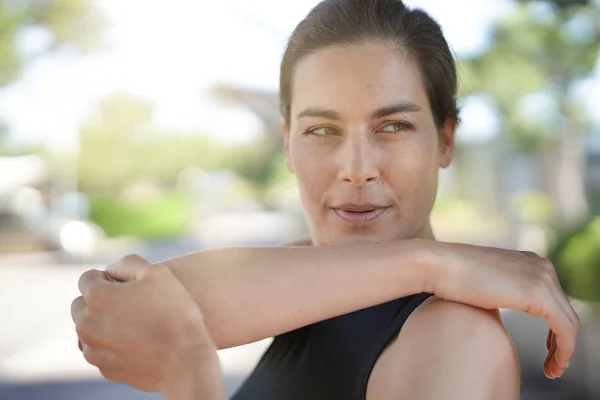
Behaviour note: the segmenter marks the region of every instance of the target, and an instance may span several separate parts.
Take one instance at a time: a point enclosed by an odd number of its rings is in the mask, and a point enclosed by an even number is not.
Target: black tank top
[[[432,295],[423,293],[406,297],[323,321],[277,336],[260,360],[256,368],[233,396],[230,400],[365,400],[368,379],[377,359],[391,340],[395,338],[410,314],[427,298]]]

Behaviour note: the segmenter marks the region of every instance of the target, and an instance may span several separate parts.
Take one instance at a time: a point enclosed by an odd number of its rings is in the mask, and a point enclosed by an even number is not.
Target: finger
[[[130,255],[125,257],[117,263],[111,264],[106,267],[105,272],[113,279],[124,282],[142,279],[153,265],[153,264],[139,256],[135,255]]]
[[[77,325],[81,323],[85,314],[87,313],[84,297],[80,296],[72,301],[70,311],[73,322]]]
[[[92,269],[94,270],[89,270],[82,274],[79,280],[78,284],[79,290],[85,299],[88,299],[95,290],[100,286],[110,283],[107,279],[104,273],[98,270]]]
[[[555,377],[551,370],[550,366],[550,362],[554,357],[554,355],[555,351],[551,350],[550,351],[546,359],[545,359],[543,368],[545,376],[550,379],[555,379]]]
[[[547,377],[551,379],[555,379],[558,375],[558,371],[556,369],[553,365],[553,360],[555,359],[555,355],[557,350],[557,344],[556,339],[553,333],[550,336],[550,346],[548,355],[544,363],[544,371]]]
[[[546,343],[547,350],[550,351],[551,347],[551,343],[552,337],[553,334],[551,330],[548,330],[548,333]]]
[[[549,274],[546,278],[550,276],[551,280],[545,279],[550,296],[548,296],[551,301],[550,307],[547,309],[550,315],[545,315],[549,328],[553,331],[553,339],[556,343],[556,351],[554,355],[555,362],[564,370],[568,365],[574,353],[576,344],[580,321],[567,296],[565,295],[555,271],[554,266],[546,260],[542,265]]]
[[[80,324],[83,319],[83,316],[86,312],[85,306],[85,302],[82,296],[78,296],[71,304],[71,311],[70,311],[72,318],[73,322],[77,325],[79,321]],[[81,340],[78,335],[78,347],[81,352],[83,352],[83,346]]]
[[[568,298],[564,293],[557,277],[553,275],[556,287],[555,291],[562,316],[564,331],[560,332],[553,330],[553,338],[556,342],[557,346],[557,351],[555,355],[556,361],[563,370],[567,368],[573,356],[575,350],[579,328],[580,328],[580,319],[573,307]]]
[[[561,300],[556,308],[555,315],[547,319],[549,327],[553,331],[552,344],[556,346],[555,354],[553,354],[554,362],[563,370],[568,366],[573,356],[576,344],[579,325],[579,320],[575,311],[571,308],[570,303],[566,307]]]
[[[76,330],[80,345],[79,347],[83,352],[81,345],[88,344],[110,348],[115,339],[115,332],[110,329],[110,325],[107,325],[105,319],[98,316],[89,310],[83,297],[80,296],[71,303],[71,313],[73,321],[76,326]]]
[[[565,368],[558,363],[557,360],[558,347],[556,337],[557,336],[553,335],[552,342],[552,348],[556,348],[557,350],[554,354],[552,358],[550,359],[549,366],[551,371],[555,377],[561,377],[563,373]]]

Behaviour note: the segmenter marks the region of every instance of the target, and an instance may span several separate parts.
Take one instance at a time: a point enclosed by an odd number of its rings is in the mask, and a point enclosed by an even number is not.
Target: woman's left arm
[[[483,310],[466,305],[443,300],[433,296],[416,309],[406,322],[397,338],[383,353],[374,367],[367,387],[367,400],[383,400],[403,398],[418,400],[518,400],[520,392],[520,370],[517,354],[508,333],[503,326],[498,310]]]

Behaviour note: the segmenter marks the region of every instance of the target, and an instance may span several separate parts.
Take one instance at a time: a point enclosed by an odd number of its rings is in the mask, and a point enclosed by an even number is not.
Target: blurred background
[[[293,176],[288,173],[282,160],[277,99],[279,63],[289,33],[318,1],[230,0],[213,1],[71,0],[0,0],[0,399],[142,399],[159,398],[104,381],[80,356],[69,311],[70,301],[78,295],[76,281],[84,269],[101,268],[127,254],[136,253],[155,261],[204,248],[227,245],[274,245],[307,235]],[[453,167],[443,171],[432,223],[440,240],[531,250],[551,258],[583,322],[576,357],[563,378],[552,382],[543,376],[546,323],[518,312],[503,310],[502,315],[520,354],[523,380],[522,399],[600,400],[600,0],[557,0],[535,1],[499,0],[405,0],[406,5],[422,7],[439,21],[460,63],[462,122],[458,135],[459,147]],[[270,341],[265,341],[219,352],[229,393],[240,383]]]

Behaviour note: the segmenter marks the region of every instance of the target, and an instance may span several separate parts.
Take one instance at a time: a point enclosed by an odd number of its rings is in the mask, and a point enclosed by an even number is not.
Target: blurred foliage
[[[188,227],[189,218],[193,205],[192,199],[178,193],[168,193],[159,195],[133,199],[119,198],[114,196],[106,197],[95,196],[90,199],[91,211],[90,219],[104,230],[107,236],[111,237],[126,236],[132,236],[147,239],[156,239],[179,236],[185,233]]]
[[[203,135],[178,135],[157,131],[152,122],[152,108],[149,103],[126,95],[115,95],[102,102],[97,117],[83,126],[80,137],[79,172],[79,186],[85,193],[106,195],[118,193],[136,181],[146,179],[156,181],[167,187],[174,185],[181,170],[192,165],[205,169],[217,168],[223,153],[222,148]]]
[[[460,61],[462,83],[461,95],[465,96],[486,93],[492,96],[501,115],[501,130],[513,150],[541,156],[544,151],[555,160],[551,166],[553,170],[546,176],[549,181],[542,185],[548,189],[557,212],[556,216],[562,223],[569,224],[586,216],[585,176],[581,160],[585,155],[583,135],[592,130],[591,120],[575,91],[576,86],[591,75],[598,60],[600,48],[600,2],[594,0],[585,5],[578,4],[562,7],[551,1],[524,1],[516,1],[514,11],[498,22],[493,30],[490,48],[481,56]]]
[[[286,179],[282,170],[283,161],[279,143],[263,136],[252,143],[241,146],[227,146],[218,144],[205,135],[181,135],[159,131],[154,124],[152,106],[146,101],[123,94],[110,96],[100,103],[97,114],[82,127],[78,160],[78,188],[91,198],[91,219],[102,227],[109,236],[131,235],[145,238],[183,234],[185,216],[190,217],[190,199],[176,192],[181,181],[183,172],[195,167],[200,171],[223,170],[233,171],[245,184],[237,184],[233,189],[242,191],[244,197],[250,196],[255,197],[267,208],[276,206],[277,200],[272,198],[271,185],[281,186]],[[128,193],[143,181],[153,188],[154,194],[134,196],[138,201],[124,200],[130,197]],[[215,193],[205,193],[208,197],[220,196]]]
[[[263,135],[253,143],[241,146],[237,146],[227,150],[223,161],[220,163],[222,167],[230,169],[250,183],[256,191],[260,200],[263,205],[269,206],[268,191],[269,186],[277,179],[277,176],[280,172],[282,153],[280,142],[266,135]]]
[[[581,107],[569,94],[571,87],[581,79],[590,76],[598,59],[600,46],[600,5],[594,1],[585,6],[576,6],[560,8],[552,3],[539,1],[525,2],[521,1],[514,12],[498,23],[493,32],[491,49],[480,57],[460,61],[462,80],[461,92],[463,96],[484,92],[492,95],[503,115],[507,117],[507,132],[514,135],[515,143],[525,150],[532,150],[551,134],[559,134],[560,121],[544,120],[547,114],[542,115],[536,120],[523,115],[523,99],[532,94],[548,92],[558,100],[558,112],[564,117],[580,123],[588,122],[581,112]],[[528,137],[534,135],[534,140]]]
[[[548,258],[553,262],[564,290],[570,296],[587,301],[600,302],[600,215],[583,224],[571,229],[560,231],[555,244],[549,253]]]
[[[105,17],[92,0],[0,0],[0,88],[8,85],[17,80],[27,62],[36,57],[63,48],[69,48],[84,54],[101,46],[101,33],[106,24]],[[27,54],[20,50],[20,42],[27,34],[38,33],[34,36],[40,37],[40,31],[44,33],[43,48],[36,48],[36,54]],[[16,155],[7,150],[5,144],[6,134],[0,125],[0,154],[9,155]],[[18,150],[18,153],[30,153],[29,149]]]
[[[157,130],[153,122],[151,105],[143,100],[121,94],[112,96],[101,103],[96,117],[84,125],[81,132],[78,174],[79,186],[85,193],[106,195],[120,192],[136,181],[147,179],[157,182],[165,188],[172,187],[176,184],[179,174],[188,167],[197,167],[204,170],[226,169],[232,171],[250,183],[259,195],[264,194],[276,175],[281,163],[281,150],[279,142],[271,139],[265,135],[258,138],[255,142],[238,146],[226,146],[218,144],[205,135],[181,135]]]
[[[5,142],[6,138],[8,135],[8,130],[6,125],[0,121],[0,154],[4,154],[6,150],[5,147]]]
[[[548,225],[554,220],[555,211],[554,206],[549,198],[546,194],[539,192],[522,192],[514,196],[513,203],[514,214],[519,218],[519,220],[526,223]]]
[[[51,51],[65,46],[69,46],[78,51],[85,52],[95,49],[100,45],[100,33],[105,24],[104,18],[92,0],[0,0],[0,87],[8,84],[17,79],[25,61],[25,55],[20,53],[18,41],[21,34],[32,28],[41,28],[51,35],[47,48],[42,51]]]

